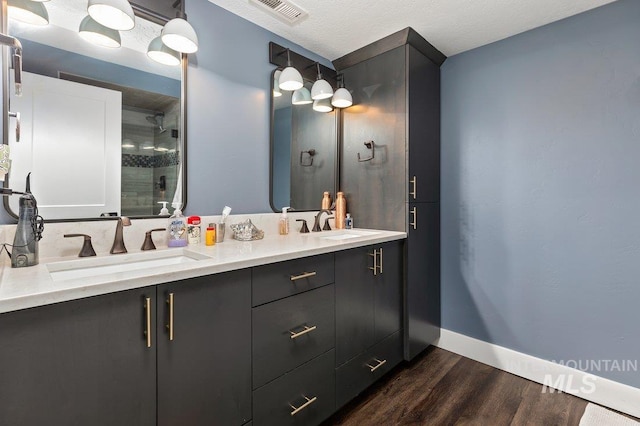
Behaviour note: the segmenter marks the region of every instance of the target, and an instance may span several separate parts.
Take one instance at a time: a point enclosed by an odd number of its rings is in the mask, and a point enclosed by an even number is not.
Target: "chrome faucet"
[[[330,216],[332,214],[331,210],[325,209],[324,209],[319,211],[319,212],[315,217],[314,225],[312,229],[313,232],[320,232],[321,230],[319,223],[320,225],[320,218],[322,214],[322,213],[326,213]]]
[[[111,254],[115,254],[128,253],[124,243],[123,234],[123,226],[130,226],[131,222],[129,218],[124,216],[120,216],[118,220],[115,233],[114,240],[112,247],[110,251]]]

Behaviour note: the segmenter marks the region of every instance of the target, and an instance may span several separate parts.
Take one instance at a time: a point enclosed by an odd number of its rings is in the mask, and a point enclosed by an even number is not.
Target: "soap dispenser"
[[[167,215],[169,215],[169,211],[167,208],[167,201],[160,201],[162,202],[158,202],[158,204],[162,204],[163,206],[159,213],[160,216]]]
[[[289,232],[289,220],[287,214],[287,210],[291,208],[289,207],[284,207],[283,209],[282,207],[282,212],[281,216],[279,220],[279,234],[282,235],[287,235]]]
[[[183,216],[180,203],[174,203],[171,205],[175,208],[173,215],[168,219],[167,234],[168,247],[186,247],[188,243],[187,236],[187,225],[186,218]]]

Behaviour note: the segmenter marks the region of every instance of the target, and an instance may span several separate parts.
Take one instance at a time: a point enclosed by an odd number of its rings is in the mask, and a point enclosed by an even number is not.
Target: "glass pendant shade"
[[[163,43],[173,50],[183,53],[195,53],[198,49],[198,38],[194,29],[189,22],[182,18],[175,18],[166,23],[161,32],[161,36]]]
[[[111,29],[121,31],[131,30],[135,25],[135,17],[134,12],[128,0],[89,0],[87,10],[90,16],[97,22]]]
[[[147,54],[150,58],[159,63],[166,65],[173,66],[178,66],[181,62],[181,58],[180,53],[172,49],[167,46],[162,42],[161,37],[157,37],[151,41],[148,47]]]
[[[293,92],[292,99],[292,105],[302,105],[309,104],[313,102],[309,90],[305,87],[301,87],[303,88],[298,89]]]
[[[282,96],[282,93],[279,88],[279,78],[281,74],[281,70],[276,70],[274,74],[273,91],[273,97],[278,97]]]
[[[319,79],[312,85],[311,95],[312,99],[317,100],[325,99],[333,97],[333,89],[327,81],[323,79]]]
[[[279,88],[282,90],[293,91],[299,89],[303,87],[303,80],[301,74],[294,68],[289,66],[282,71],[279,80]]]
[[[121,38],[119,32],[101,24],[92,19],[91,16],[86,16],[82,21],[79,28],[79,35],[84,39],[90,43],[104,47],[113,48],[121,47]]]
[[[8,13],[11,18],[24,23],[42,26],[49,24],[49,19],[48,12],[44,4],[35,1],[27,0],[9,0],[7,5],[8,7]]]
[[[335,92],[332,98],[331,103],[334,107],[341,108],[345,108],[349,107],[353,105],[353,101],[351,93],[345,88],[338,88]]]
[[[329,112],[333,111],[333,107],[332,106],[329,98],[325,98],[323,99],[315,100],[313,103],[313,110],[317,111],[318,112]]]

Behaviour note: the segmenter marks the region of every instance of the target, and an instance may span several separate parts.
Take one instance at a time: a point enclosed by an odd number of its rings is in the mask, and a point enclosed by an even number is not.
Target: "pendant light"
[[[279,88],[279,78],[281,74],[281,70],[276,70],[274,74],[273,91],[273,97],[278,97],[282,96],[282,93]]]
[[[292,65],[290,58],[290,52],[287,48],[287,66],[282,72],[279,79],[279,88],[283,90],[289,91],[293,91],[299,89],[303,87],[303,81],[302,76],[299,71],[295,69]]]
[[[121,38],[119,32],[113,29],[107,27],[97,22],[90,16],[86,16],[82,21],[79,27],[79,34],[82,38],[91,43],[99,46],[111,48],[117,48],[121,46]]]
[[[163,43],[172,49],[181,53],[195,53],[198,49],[198,39],[195,30],[187,20],[187,16],[185,12],[185,0],[180,0],[180,9],[177,13],[175,18],[165,24],[161,32],[161,36]]]
[[[8,9],[8,13],[11,18],[24,23],[35,25],[43,26],[49,23],[48,11],[43,3],[29,0],[9,0],[7,5]]]
[[[323,79],[320,70],[320,64],[316,62],[318,72],[317,81],[313,84],[311,92],[311,96],[313,100],[317,100],[324,99],[332,97],[333,93],[333,89],[327,81]]]
[[[338,77],[338,88],[335,92],[332,98],[331,103],[334,107],[341,108],[345,108],[349,107],[353,105],[353,101],[351,93],[344,87],[344,75],[340,74]]]
[[[181,57],[180,53],[170,48],[163,43],[160,36],[158,36],[150,42],[147,50],[147,54],[150,58],[159,63],[166,65],[173,66],[178,66],[181,62]]]
[[[313,110],[319,112],[323,112],[327,113],[333,111],[333,106],[332,106],[329,98],[323,98],[325,99],[321,99],[313,101]]]
[[[312,103],[311,95],[309,91],[306,87],[301,87],[303,88],[298,89],[293,92],[292,99],[292,105],[303,105]]]
[[[135,25],[135,17],[134,12],[128,0],[89,0],[87,10],[90,16],[97,22],[111,29],[121,31],[131,30]]]

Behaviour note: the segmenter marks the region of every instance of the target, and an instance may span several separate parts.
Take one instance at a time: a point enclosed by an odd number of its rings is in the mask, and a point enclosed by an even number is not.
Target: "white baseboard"
[[[640,417],[640,389],[601,377],[576,369],[499,346],[451,331],[442,328],[440,338],[434,345],[438,347],[524,378],[547,386],[546,393],[561,391],[635,417]]]

